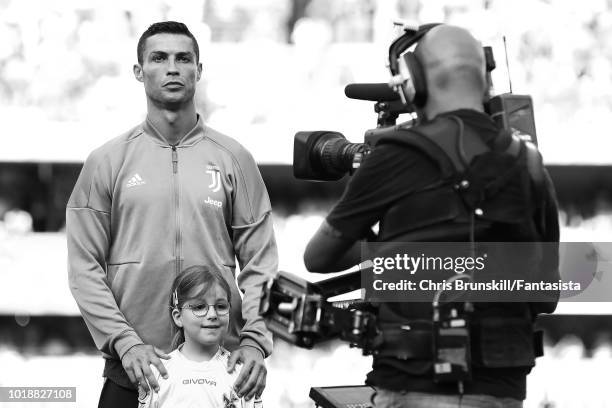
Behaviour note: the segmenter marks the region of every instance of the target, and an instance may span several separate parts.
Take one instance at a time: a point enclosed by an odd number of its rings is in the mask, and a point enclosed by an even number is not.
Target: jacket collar
[[[182,137],[176,145],[178,147],[187,147],[195,144],[205,137],[206,128],[200,115],[198,113],[196,125],[187,134]],[[165,138],[151,122],[146,118],[142,125],[142,129],[145,134],[152,138],[155,143],[161,146],[170,147],[170,145]]]

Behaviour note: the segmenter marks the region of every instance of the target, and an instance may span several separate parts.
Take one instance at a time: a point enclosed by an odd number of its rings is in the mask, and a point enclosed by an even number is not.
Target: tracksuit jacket
[[[150,344],[168,351],[171,339],[169,300],[172,281],[181,270],[192,265],[205,265],[220,269],[232,288],[232,306],[229,332],[224,344],[230,350],[242,344],[256,347],[267,356],[272,352],[272,337],[258,313],[261,288],[277,271],[277,252],[270,213],[271,207],[266,189],[255,162],[247,150],[234,140],[206,126],[199,117],[196,126],[172,147],[148,120],[92,152],[86,161],[67,205],[66,223],[70,288],[97,347],[103,352],[106,362],[104,375],[121,385],[132,387],[121,365],[120,359],[128,349],[137,344]],[[241,271],[235,279],[236,257]]]

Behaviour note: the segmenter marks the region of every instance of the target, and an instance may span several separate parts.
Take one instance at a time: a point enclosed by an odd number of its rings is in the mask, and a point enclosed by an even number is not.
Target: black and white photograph
[[[612,150],[609,137],[612,114],[612,0],[177,0],[0,0],[0,407],[199,408],[612,408],[609,386],[612,358]]]

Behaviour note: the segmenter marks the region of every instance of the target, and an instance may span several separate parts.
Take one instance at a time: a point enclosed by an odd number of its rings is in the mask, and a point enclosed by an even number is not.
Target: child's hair
[[[169,301],[170,311],[170,316],[173,327],[172,331],[173,333],[171,346],[173,350],[185,341],[183,329],[176,325],[172,317],[172,312],[174,308],[179,308],[184,304],[186,300],[205,295],[216,283],[226,293],[228,302],[231,302],[231,291],[228,283],[219,271],[214,269],[210,269],[204,266],[191,266],[180,273],[175,279],[173,283]],[[193,290],[199,287],[202,287],[198,293],[193,293]]]

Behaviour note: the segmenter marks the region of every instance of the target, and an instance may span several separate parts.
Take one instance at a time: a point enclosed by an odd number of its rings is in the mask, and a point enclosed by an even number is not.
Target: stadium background
[[[609,152],[609,120],[612,107],[612,1],[604,0],[577,2],[545,0],[445,0],[277,0],[123,1],[117,4],[100,0],[0,0],[0,343],[0,386],[77,386],[77,406],[95,406],[101,385],[101,362],[67,287],[64,224],[64,206],[85,157],[91,150],[145,118],[145,96],[131,72],[138,36],[152,22],[171,18],[187,23],[199,40],[204,74],[197,93],[199,110],[209,124],[241,141],[257,159],[272,199],[281,268],[313,280],[322,278],[306,272],[301,260],[305,243],[343,188],[344,183],[315,184],[293,180],[291,168],[293,134],[299,130],[331,129],[343,132],[351,140],[360,141],[365,130],[375,126],[373,104],[345,99],[342,88],[349,82],[384,82],[389,77],[384,65],[388,44],[397,33],[390,22],[398,18],[419,22],[448,22],[468,27],[484,44],[493,45],[498,67],[493,77],[497,93],[509,91],[501,35],[506,35],[514,92],[531,94],[534,99],[539,143],[560,198],[563,241],[608,241],[612,227],[612,159]],[[610,304],[562,304],[556,314],[541,320],[547,334],[547,356],[539,360],[529,380],[527,407],[612,407],[607,390],[612,354]],[[268,384],[264,397],[268,407],[309,407],[308,389],[312,386],[362,383],[371,361],[341,343],[331,342],[309,352],[279,341],[268,363]]]

